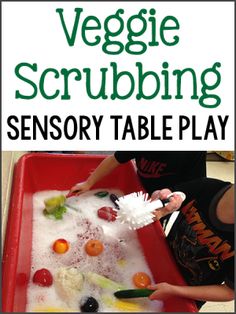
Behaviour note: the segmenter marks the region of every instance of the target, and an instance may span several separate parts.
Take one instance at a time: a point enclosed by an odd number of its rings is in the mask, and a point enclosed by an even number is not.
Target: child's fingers
[[[160,190],[157,190],[153,192],[151,196],[151,200],[154,200],[159,199]]]
[[[156,290],[158,285],[156,284],[152,284],[154,285],[149,285],[148,284],[147,289],[153,290]]]
[[[160,190],[157,190],[152,193],[151,198],[153,200],[159,199],[163,199],[167,198],[170,193],[171,195],[171,191],[168,189],[164,189]]]
[[[149,297],[149,300],[152,300],[150,301],[154,300],[158,300],[159,299],[158,296],[158,292],[157,291],[153,292]]]
[[[80,190],[80,188],[81,184],[79,183],[75,185],[71,188],[71,191],[76,191]]]
[[[171,197],[170,202],[167,206],[170,204],[171,204],[173,209],[175,210],[180,208],[180,207],[183,202],[183,200],[181,196],[177,194],[173,194]]]
[[[69,191],[69,192],[66,196],[67,198],[73,196],[79,195],[80,191],[79,190],[75,190],[73,191]]]
[[[159,198],[162,200],[169,198],[167,197],[173,192],[169,189],[162,189],[159,194]]]
[[[180,208],[182,203],[182,199],[180,195],[174,194],[175,195],[171,196],[169,203],[166,203],[165,206],[153,212],[153,213],[155,216],[154,222],[155,220],[159,220],[163,217],[167,215],[172,213]]]
[[[158,290],[159,284],[157,284],[153,285],[147,286],[148,289],[153,290],[153,293],[148,297],[150,301],[151,300],[158,300],[158,293],[159,295]]]
[[[83,190],[81,183],[79,183],[75,185],[71,187],[71,188],[68,194],[67,193],[67,197],[73,196],[81,194],[81,193]]]
[[[165,206],[166,210],[169,210],[167,211],[172,212],[180,208],[181,205],[183,201],[180,195],[176,194],[173,194],[170,198],[170,202]]]

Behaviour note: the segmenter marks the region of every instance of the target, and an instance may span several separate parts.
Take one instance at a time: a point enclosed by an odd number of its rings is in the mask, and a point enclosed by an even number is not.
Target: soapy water
[[[45,199],[62,194],[66,195],[68,191],[43,191],[35,193],[33,197],[33,231],[32,250],[31,279],[36,270],[43,268],[49,269],[55,279],[59,269],[75,267],[84,274],[86,280],[86,273],[91,272],[101,275],[123,285],[127,289],[131,289],[136,288],[132,281],[132,276],[137,272],[146,272],[150,277],[154,283],[151,273],[146,262],[135,231],[131,230],[124,224],[122,224],[118,221],[109,222],[98,217],[97,210],[104,206],[114,207],[114,205],[108,196],[100,198],[95,195],[93,195],[102,189],[87,192],[79,196],[74,196],[66,200],[67,211],[63,216],[62,220],[49,219],[43,215],[44,203]],[[64,311],[76,312],[80,311],[79,307],[80,301],[83,297],[91,296],[98,300],[99,304],[99,312],[120,312],[124,311],[148,312],[153,311],[157,312],[162,310],[162,302],[158,301],[152,301],[143,298],[139,299],[131,299],[124,302],[117,299],[113,296],[114,290],[109,291],[91,283],[84,279],[83,288],[73,297],[69,299],[63,298],[54,279],[54,284],[50,287],[41,287],[34,284],[31,280],[29,283],[27,297],[27,312],[60,310]],[[104,250],[99,256],[89,256],[85,251],[84,246],[89,239],[96,239],[101,241],[104,246]],[[62,238],[69,242],[69,250],[64,254],[57,254],[52,250],[52,246],[55,240]],[[124,195],[121,191],[110,189],[105,189],[111,194],[116,194],[118,197]],[[125,302],[129,302],[132,305],[127,308]]]

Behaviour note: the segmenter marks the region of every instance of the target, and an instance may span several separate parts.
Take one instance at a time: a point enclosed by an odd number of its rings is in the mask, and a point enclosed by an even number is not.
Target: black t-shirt
[[[219,284],[225,281],[226,284],[233,289],[234,285],[234,224],[225,224],[219,221],[216,215],[216,208],[219,200],[230,187],[231,183],[215,179],[205,178],[192,181],[185,184],[176,185],[176,190],[183,191],[186,195],[186,199],[181,207],[180,212],[167,238],[174,256],[182,274],[186,281],[190,285],[206,285]],[[202,305],[205,302],[198,302],[200,304]]]
[[[184,152],[176,151],[139,151],[135,152],[131,151],[116,151],[114,155],[116,159],[119,163],[124,163],[132,159],[135,159],[137,168],[137,173],[143,186],[149,194],[158,189],[167,188],[173,189],[173,186],[179,183],[206,176],[206,152],[192,151]]]

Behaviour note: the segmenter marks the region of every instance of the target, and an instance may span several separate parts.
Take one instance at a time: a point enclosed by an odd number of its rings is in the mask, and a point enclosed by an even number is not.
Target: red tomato
[[[85,248],[85,250],[88,255],[93,256],[97,256],[103,252],[104,248],[104,247],[101,241],[97,240],[90,240],[86,243]]]
[[[109,221],[115,221],[117,216],[117,212],[111,207],[105,206],[98,209],[97,213],[99,218]]]
[[[41,269],[36,271],[33,277],[33,282],[38,285],[41,286],[47,287],[51,286],[53,282],[53,278],[52,275],[49,270],[48,270],[44,268]]]
[[[136,287],[141,288],[145,288],[149,285],[151,284],[151,280],[149,276],[144,272],[138,272],[134,274],[132,280],[133,278],[133,283],[134,283]]]
[[[64,239],[58,239],[54,242],[53,247],[53,249],[56,253],[61,254],[66,253],[68,251],[69,247],[69,246],[68,242]]]

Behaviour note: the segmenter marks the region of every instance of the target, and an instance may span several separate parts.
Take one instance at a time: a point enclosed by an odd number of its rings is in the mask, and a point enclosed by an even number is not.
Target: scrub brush
[[[149,194],[141,192],[135,192],[124,196],[119,198],[116,202],[120,209],[118,212],[117,218],[122,224],[126,222],[129,226],[129,229],[133,230],[141,228],[152,223],[155,216],[153,213],[156,209],[160,209],[167,205],[170,201],[171,196],[175,194],[179,194],[184,202],[186,195],[182,192],[174,192],[168,195],[167,199],[163,200],[158,199],[154,201],[148,200]]]

